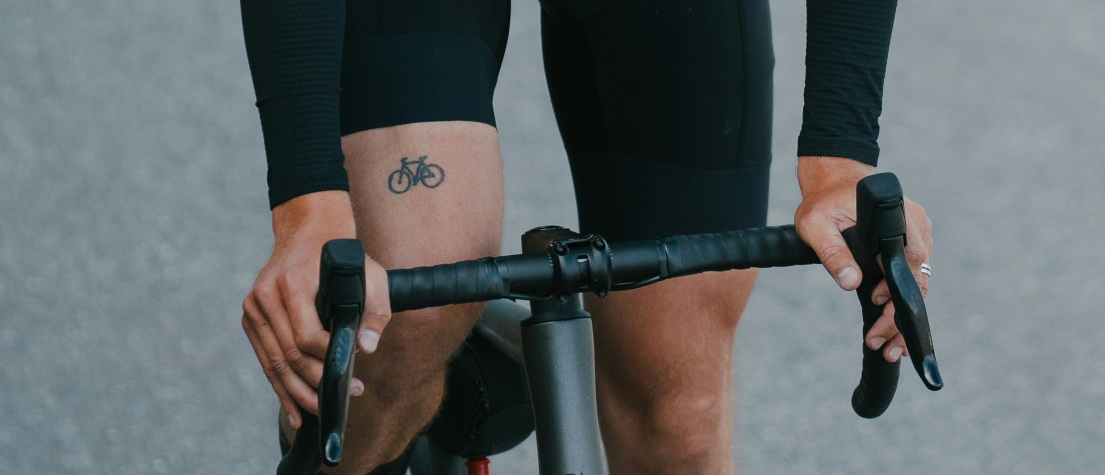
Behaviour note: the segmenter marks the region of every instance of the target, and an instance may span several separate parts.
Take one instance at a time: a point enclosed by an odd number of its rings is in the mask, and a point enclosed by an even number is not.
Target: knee
[[[722,426],[728,427],[730,419],[728,415],[731,411],[729,401],[724,401],[717,395],[681,394],[650,401],[643,407],[637,408],[636,416],[642,418],[641,431],[646,437],[655,441],[689,441],[688,448],[699,446],[698,442],[714,441],[721,431]]]
[[[369,355],[359,355],[356,368],[358,377],[365,378],[366,388],[370,386],[375,395],[384,399],[400,398],[414,390],[428,390],[427,386],[441,386],[447,362],[467,336],[480,309],[470,306],[451,306],[413,311],[396,314],[383,333],[377,351]]]
[[[719,454],[727,453],[731,429],[731,402],[716,394],[707,395],[682,393],[659,396],[631,402],[624,407],[619,426],[630,430],[623,434],[634,440],[625,440],[629,447],[637,447],[652,460],[657,458],[688,467],[699,466],[699,462],[715,460]]]

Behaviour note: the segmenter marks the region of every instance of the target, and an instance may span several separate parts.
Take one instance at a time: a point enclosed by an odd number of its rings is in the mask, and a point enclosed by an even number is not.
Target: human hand
[[[343,191],[325,191],[300,196],[286,202],[273,209],[274,248],[268,261],[259,274],[252,289],[243,302],[242,326],[277,396],[292,428],[298,428],[302,421],[301,408],[313,414],[318,414],[317,388],[323,374],[323,361],[330,336],[322,326],[315,305],[315,297],[318,291],[321,249],[328,240],[355,237],[355,226],[348,194]],[[391,317],[386,272],[378,263],[365,256],[366,306],[358,334],[358,350],[371,353],[375,351],[383,330]],[[364,383],[354,377],[350,386],[350,395],[358,396],[364,393]]]
[[[798,177],[803,199],[795,214],[795,226],[802,239],[814,249],[826,269],[843,290],[855,290],[860,284],[863,276],[840,232],[856,225],[856,185],[863,178],[874,173],[874,167],[847,158],[806,156],[799,158]],[[932,248],[931,223],[922,207],[907,198],[904,205],[907,231],[905,255],[923,296],[928,296],[928,275],[921,272],[921,263],[927,263]],[[890,362],[896,361],[903,355],[908,355],[905,343],[894,322],[894,307],[887,282],[883,278],[871,294],[873,303],[883,307],[883,313],[865,337],[865,342],[870,349],[882,351],[883,357]]]

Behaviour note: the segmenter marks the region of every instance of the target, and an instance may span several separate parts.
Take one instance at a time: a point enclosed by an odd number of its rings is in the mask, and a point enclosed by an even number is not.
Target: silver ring
[[[929,264],[927,263],[921,263],[920,268],[920,272],[930,277],[931,279],[931,268]]]

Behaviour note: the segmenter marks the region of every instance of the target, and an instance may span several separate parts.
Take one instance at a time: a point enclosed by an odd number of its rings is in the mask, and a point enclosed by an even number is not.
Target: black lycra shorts
[[[654,237],[667,234],[723,231],[763,225],[766,218],[771,140],[773,54],[767,0],[704,2],[645,0],[543,0],[542,29],[545,69],[554,110],[570,163],[574,181],[581,232],[597,232],[613,240]],[[495,125],[492,98],[507,39],[510,0],[406,0],[402,2],[349,1],[342,73],[341,124],[343,134],[415,122],[465,120]]]

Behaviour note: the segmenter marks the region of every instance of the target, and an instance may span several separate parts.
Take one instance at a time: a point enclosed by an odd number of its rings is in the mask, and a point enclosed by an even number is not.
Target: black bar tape
[[[900,361],[888,362],[883,356],[881,349],[873,350],[863,344],[862,378],[853,393],[852,400],[852,406],[857,415],[869,419],[877,417],[884,413],[891,403],[895,394],[899,379]],[[864,338],[881,315],[884,308],[871,302],[871,296],[875,285],[865,285],[856,290],[861,304],[864,322],[862,336]]]
[[[779,267],[819,263],[818,257],[802,240],[792,225],[768,227],[737,231],[678,236],[660,239],[660,245],[667,250],[668,276],[675,277],[709,271],[720,271],[737,269]]]
[[[388,278],[391,308],[393,312],[453,304],[487,300],[505,297],[509,290],[504,288],[494,257],[481,259],[441,265],[388,271]]]
[[[388,270],[388,278],[391,310],[395,312],[454,304],[477,302],[506,298],[540,298],[549,296],[555,278],[551,260],[544,252],[480,259],[427,267]]]

